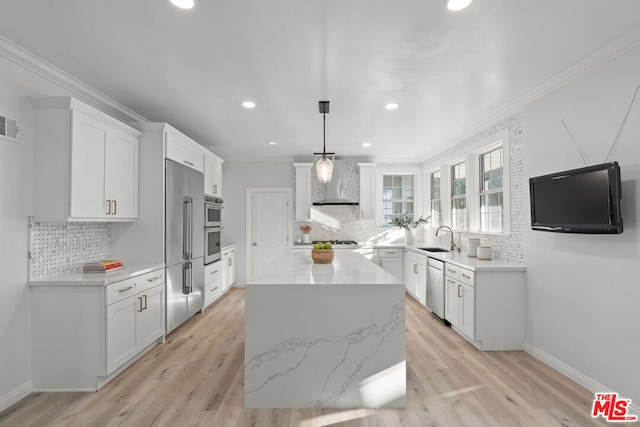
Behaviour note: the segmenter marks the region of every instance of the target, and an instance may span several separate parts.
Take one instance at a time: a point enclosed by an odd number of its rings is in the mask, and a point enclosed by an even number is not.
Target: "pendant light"
[[[331,181],[333,168],[333,161],[335,158],[335,153],[326,153],[326,114],[329,113],[329,101],[319,101],[319,111],[323,116],[323,153],[314,153],[314,156],[321,156],[316,163],[316,171],[318,179],[322,184]]]

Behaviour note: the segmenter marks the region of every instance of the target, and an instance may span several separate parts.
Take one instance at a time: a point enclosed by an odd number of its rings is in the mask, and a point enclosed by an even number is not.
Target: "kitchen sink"
[[[417,249],[419,249],[431,252],[451,252],[447,249],[446,249],[438,247],[421,247]]]

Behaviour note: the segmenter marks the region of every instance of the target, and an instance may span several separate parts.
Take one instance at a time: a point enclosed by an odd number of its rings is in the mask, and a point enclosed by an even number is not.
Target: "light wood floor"
[[[407,351],[407,408],[403,410],[373,410],[365,409],[343,410],[314,409],[290,410],[247,410],[243,409],[244,293],[243,289],[232,289],[210,308],[190,320],[168,337],[165,344],[157,346],[97,393],[34,393],[0,414],[0,426],[294,426],[299,427],[336,425],[359,426],[569,426],[606,425],[602,419],[595,420],[590,417],[593,394],[523,352],[480,352],[435,318],[409,296],[406,303]]]

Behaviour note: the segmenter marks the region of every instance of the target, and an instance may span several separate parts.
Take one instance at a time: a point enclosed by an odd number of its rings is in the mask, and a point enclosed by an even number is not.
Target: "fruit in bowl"
[[[334,253],[331,242],[323,243],[319,242],[319,243],[314,244],[311,255],[314,263],[319,264],[328,264],[332,262],[334,258]]]

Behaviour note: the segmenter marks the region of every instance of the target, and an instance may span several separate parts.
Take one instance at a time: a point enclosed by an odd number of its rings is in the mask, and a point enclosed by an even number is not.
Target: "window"
[[[441,200],[440,189],[440,171],[437,171],[430,174],[430,195],[431,217],[431,226],[438,226],[442,224],[441,218],[442,214]]]
[[[466,172],[465,161],[452,166],[451,169],[451,208],[452,228],[459,230],[466,230],[467,219],[466,198]]]
[[[499,233],[503,231],[504,204],[503,191],[503,149],[500,147],[479,156],[480,183],[479,193],[480,195],[480,231]]]
[[[414,179],[413,175],[383,175],[383,225],[386,227],[391,227],[391,219],[405,213],[412,217],[414,213]]]

